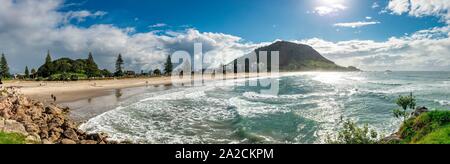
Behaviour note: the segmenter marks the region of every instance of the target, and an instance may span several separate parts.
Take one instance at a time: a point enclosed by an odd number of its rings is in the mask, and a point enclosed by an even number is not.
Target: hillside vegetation
[[[425,107],[416,107],[416,99],[411,92],[411,94],[407,96],[400,96],[395,103],[402,109],[394,109],[393,113],[395,117],[403,120],[403,123],[397,132],[388,137],[379,136],[377,132],[369,129],[367,125],[363,127],[358,127],[357,124],[349,120],[345,121],[342,128],[335,138],[328,136],[326,142],[332,144],[450,144],[450,110],[440,110],[430,111]]]
[[[398,133],[399,137],[403,140],[399,143],[410,144],[450,144],[450,111],[433,111],[427,112],[422,114],[415,118],[411,118],[406,121],[405,122],[400,129]]]

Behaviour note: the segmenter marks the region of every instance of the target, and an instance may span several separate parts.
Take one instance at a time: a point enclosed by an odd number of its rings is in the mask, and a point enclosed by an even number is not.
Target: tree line
[[[121,54],[118,55],[116,60],[115,67],[115,71],[111,72],[107,69],[99,69],[99,68],[95,61],[92,53],[90,52],[87,59],[78,59],[62,58],[55,60],[53,60],[49,50],[48,50],[45,60],[44,64],[37,69],[33,68],[31,70],[27,65],[24,71],[20,78],[27,79],[50,80],[73,80],[94,78],[117,77],[130,76],[130,75],[134,76],[138,75],[133,71],[125,71],[124,66],[125,62]],[[147,72],[141,71],[140,75],[154,75],[158,76],[165,75],[171,75],[173,69],[173,65],[171,62],[171,56],[169,55],[167,59],[163,69],[164,73],[159,69],[151,70]],[[11,78],[12,76],[9,71],[9,66],[4,54],[2,53],[0,60],[0,78]]]
[[[167,59],[164,65],[164,74],[163,73],[160,69],[151,70],[147,73],[145,73],[142,69],[141,71],[141,75],[146,75],[144,74],[151,75],[155,75],[159,76],[162,75],[167,75],[165,76],[171,75],[171,74],[173,70],[173,64],[171,61],[171,57],[172,56],[168,55]],[[126,72],[124,72],[124,66],[123,68],[124,62],[124,61],[121,54],[119,54],[116,61],[115,68],[114,76],[116,77],[120,77],[126,75]]]

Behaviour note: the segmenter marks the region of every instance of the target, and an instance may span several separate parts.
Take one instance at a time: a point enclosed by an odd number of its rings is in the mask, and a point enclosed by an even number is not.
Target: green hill
[[[338,65],[324,57],[321,54],[311,47],[307,45],[283,41],[279,41],[268,46],[262,47],[255,50],[258,59],[259,57],[259,51],[266,51],[269,57],[268,61],[268,65],[272,64],[270,60],[271,51],[279,51],[279,61],[280,71],[285,71],[289,72],[294,71],[361,71],[355,67],[343,67]],[[249,54],[235,60],[232,64],[237,63],[236,61],[242,58],[248,58]],[[248,70],[248,62],[246,65],[246,70]],[[270,66],[268,70],[271,70]]]

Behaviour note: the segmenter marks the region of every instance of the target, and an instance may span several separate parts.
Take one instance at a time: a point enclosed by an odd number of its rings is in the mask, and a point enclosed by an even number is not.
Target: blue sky
[[[120,52],[125,59],[125,70],[153,70],[161,67],[168,55],[180,50],[191,51],[195,43],[202,43],[205,56],[205,65],[217,65],[228,62],[250,52],[259,47],[270,44],[279,39],[311,46],[324,56],[342,66],[353,66],[370,71],[398,70],[427,71],[450,71],[450,0],[234,0],[69,0],[0,0],[0,52],[5,54],[13,73],[22,73],[25,67],[37,68],[43,64],[46,53],[49,49],[54,59],[65,57],[74,58],[86,58],[88,53],[92,52],[96,61],[101,68],[114,70],[114,61]]]
[[[79,10],[104,11],[108,13],[101,19],[89,20],[78,25],[83,26],[88,26],[99,23],[112,24],[122,27],[135,27],[138,32],[146,32],[152,30],[161,30],[165,29],[178,30],[188,27],[196,28],[200,31],[225,33],[241,37],[246,41],[255,42],[265,42],[277,39],[290,40],[298,40],[315,37],[333,41],[339,41],[355,39],[382,41],[394,36],[398,37],[428,28],[445,25],[438,17],[428,16],[420,18],[403,15],[394,15],[387,13],[380,13],[387,4],[388,0],[270,0],[227,0],[223,1],[201,0],[131,0],[127,1],[119,0],[92,0],[88,1],[68,0],[67,4],[79,4],[63,8],[62,10]],[[344,4],[347,9],[323,16],[313,13],[316,6],[325,6],[334,3]],[[377,21],[379,24],[357,28],[341,28],[332,25],[343,22],[356,22],[358,21]],[[166,27],[154,28],[148,27],[157,23],[167,25]],[[377,3],[379,7],[373,8],[373,3]],[[371,16],[371,20],[365,18]]]

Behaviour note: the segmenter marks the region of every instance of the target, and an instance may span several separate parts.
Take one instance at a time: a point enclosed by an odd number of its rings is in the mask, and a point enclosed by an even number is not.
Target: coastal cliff
[[[108,141],[106,134],[88,134],[79,129],[77,124],[68,117],[69,109],[55,104],[45,104],[41,102],[33,100],[19,93],[13,88],[0,90],[0,145],[2,141],[11,144],[17,143],[40,144],[116,144],[116,142]]]

